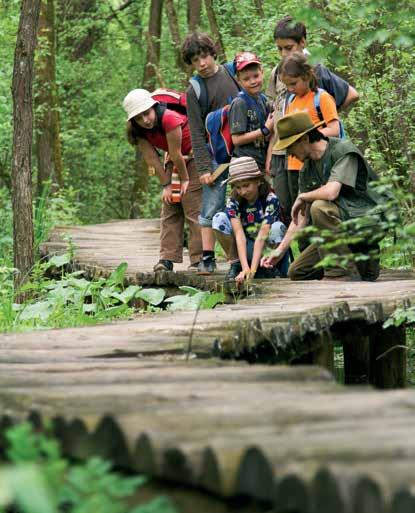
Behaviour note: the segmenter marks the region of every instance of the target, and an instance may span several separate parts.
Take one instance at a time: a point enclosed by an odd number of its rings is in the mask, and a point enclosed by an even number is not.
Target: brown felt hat
[[[324,124],[324,120],[314,125],[308,113],[304,111],[299,111],[285,116],[279,119],[276,126],[279,139],[272,149],[277,150],[282,150],[287,148],[308,132]]]

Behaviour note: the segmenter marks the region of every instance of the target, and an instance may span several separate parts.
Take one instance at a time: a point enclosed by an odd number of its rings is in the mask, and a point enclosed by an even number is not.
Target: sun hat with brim
[[[279,139],[272,149],[277,150],[282,150],[287,148],[304,135],[314,129],[319,127],[324,124],[324,120],[314,125],[308,113],[304,111],[289,114],[279,119],[276,126]]]
[[[228,183],[232,184],[239,181],[252,179],[257,178],[261,178],[263,175],[256,162],[252,157],[240,157],[238,158],[232,158],[232,159],[229,165],[229,178],[221,183]]]
[[[153,99],[149,91],[142,89],[134,89],[127,94],[123,101],[123,107],[127,114],[127,121],[142,113],[146,111],[159,102]]]

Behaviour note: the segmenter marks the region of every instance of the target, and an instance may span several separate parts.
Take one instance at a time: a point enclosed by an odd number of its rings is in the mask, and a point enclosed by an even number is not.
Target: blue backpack
[[[230,105],[233,98],[229,97],[228,102],[225,106],[214,111],[208,112],[209,107],[207,91],[205,83],[202,77],[196,74],[190,81],[200,105],[203,117],[205,120],[205,126],[209,151],[214,159],[219,164],[229,163],[232,155],[233,147],[229,121],[229,115]],[[238,94],[247,104],[250,109],[256,111],[261,127],[265,122],[265,115],[258,102],[241,89]],[[235,71],[234,62],[224,64],[224,67],[236,84],[240,90],[235,78],[236,73]],[[266,101],[265,95],[261,94],[261,97]]]
[[[229,162],[232,156],[233,146],[229,117],[230,103],[215,111],[211,112],[206,116],[205,125],[207,136],[209,149],[211,154],[218,164],[223,164]],[[243,90],[237,94],[247,103],[249,109],[255,111],[261,126],[265,125],[265,113],[260,104]],[[266,102],[266,96],[261,93],[261,98]]]
[[[321,111],[320,103],[321,93],[326,91],[324,89],[318,88],[313,100],[314,102],[314,106],[321,121],[325,121]],[[288,106],[295,98],[295,94],[291,92],[287,97],[284,108],[284,113],[286,113]],[[342,139],[346,138],[346,135],[343,123],[339,118],[340,129],[338,138]]]

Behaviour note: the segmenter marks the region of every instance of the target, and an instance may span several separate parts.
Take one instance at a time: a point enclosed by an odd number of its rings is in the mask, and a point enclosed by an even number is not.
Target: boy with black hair
[[[236,55],[234,62],[237,78],[242,90],[232,102],[229,112],[230,129],[234,146],[233,157],[252,157],[263,173],[265,169],[266,155],[269,141],[273,127],[272,108],[266,97],[262,92],[263,82],[263,69],[259,59],[253,52],[242,52]]]
[[[192,144],[197,168],[202,186],[202,202],[199,223],[201,227],[203,250],[203,255],[198,270],[199,274],[212,274],[216,268],[214,248],[215,238],[212,228],[212,219],[216,212],[223,210],[225,204],[226,186],[222,184],[222,179],[212,183],[211,175],[216,167],[211,155],[208,150],[205,126],[205,119],[207,114],[223,107],[229,103],[229,99],[234,97],[238,94],[239,88],[236,81],[223,65],[216,63],[217,56],[214,42],[207,34],[195,32],[187,36],[182,45],[182,57],[185,63],[190,65],[197,74],[198,80],[192,79],[187,91],[187,111],[191,134]]]
[[[286,16],[279,21],[274,30],[274,40],[279,53],[282,58],[297,52],[303,53],[308,56],[306,45],[307,32],[304,23],[297,21],[291,16]],[[333,96],[338,111],[348,107],[359,99],[357,91],[348,83],[321,64],[316,64],[315,69],[318,86]],[[283,208],[286,203],[285,199],[289,193],[290,186],[286,168],[286,152],[274,149],[269,154],[266,166],[273,178],[274,187],[278,194]],[[278,77],[279,63],[272,70],[266,94],[274,103],[275,112],[274,123],[284,115],[284,109],[287,96],[287,88]],[[277,140],[277,133],[274,129],[274,137],[270,143],[273,147]]]

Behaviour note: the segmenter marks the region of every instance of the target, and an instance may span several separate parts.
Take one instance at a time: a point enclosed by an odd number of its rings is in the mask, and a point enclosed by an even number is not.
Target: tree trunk
[[[196,31],[200,27],[201,11],[201,0],[188,0],[187,5],[187,15],[188,27],[190,32]]]
[[[151,0],[148,31],[147,34],[147,49],[146,64],[144,70],[143,84],[145,89],[152,90],[156,88],[157,81],[161,82],[161,76],[159,72],[160,50],[161,23],[163,0]]]
[[[20,18],[15,50],[12,87],[13,101],[13,121],[14,125],[13,136],[12,185],[13,218],[14,240],[14,265],[19,271],[15,279],[15,287],[17,288],[25,282],[34,262],[33,247],[32,193],[31,172],[31,149],[33,133],[32,85],[33,80],[34,53],[36,44],[40,7],[40,0],[22,0]],[[20,301],[24,299],[20,293],[15,301]]]
[[[226,62],[226,55],[219,28],[214,10],[213,4],[213,0],[205,0],[205,5],[208,18],[213,38],[215,39],[217,46],[218,62]]]
[[[264,18],[263,1],[264,0],[254,0],[254,3],[257,14],[262,18]]]
[[[173,43],[175,48],[176,58],[176,63],[179,69],[180,69],[187,73],[187,68],[181,57],[181,43],[182,43],[180,35],[178,19],[175,7],[173,0],[165,0],[165,7],[167,15],[169,27]]]
[[[61,150],[59,132],[59,117],[56,79],[55,44],[55,23],[54,0],[42,0],[39,20],[38,45],[38,56],[35,63],[37,93],[35,97],[35,107],[36,143],[38,170],[38,194],[40,195],[45,181],[51,180],[53,190],[63,186]]]
[[[135,171],[134,186],[133,186],[130,211],[130,218],[142,218],[147,205],[148,193],[148,181],[149,173],[148,168],[139,150],[137,148],[135,158]]]

